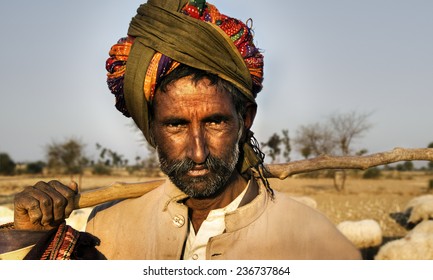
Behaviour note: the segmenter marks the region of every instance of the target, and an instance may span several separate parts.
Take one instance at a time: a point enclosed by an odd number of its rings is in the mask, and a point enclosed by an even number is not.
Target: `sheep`
[[[388,242],[380,248],[374,259],[377,260],[429,260],[433,259],[433,220],[426,220],[417,225],[403,238]]]
[[[14,218],[14,211],[9,208],[5,206],[0,206],[0,225],[5,224],[11,222],[13,222]]]
[[[409,230],[413,228],[419,223],[423,221],[428,220],[433,218],[433,195],[424,195],[416,197],[409,201],[405,207],[403,212],[390,213],[390,217],[392,218],[399,224],[405,228]]]
[[[363,219],[365,220],[351,221],[343,221],[337,225],[338,230],[344,235],[359,249],[365,249],[382,245],[382,230],[380,226],[377,221],[370,219]]]
[[[291,196],[291,198],[308,206],[315,209],[317,208],[317,203],[313,198],[306,196]]]

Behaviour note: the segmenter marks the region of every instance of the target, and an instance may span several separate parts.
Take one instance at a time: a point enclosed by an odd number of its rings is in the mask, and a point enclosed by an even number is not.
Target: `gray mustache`
[[[161,162],[161,166],[166,170],[168,174],[172,174],[179,175],[185,174],[196,167],[198,165],[194,161],[186,157],[185,159],[173,161],[169,163],[167,162]],[[203,164],[200,164],[200,166],[204,166],[207,169],[214,172],[225,169],[231,167],[226,162],[216,157],[209,155]]]

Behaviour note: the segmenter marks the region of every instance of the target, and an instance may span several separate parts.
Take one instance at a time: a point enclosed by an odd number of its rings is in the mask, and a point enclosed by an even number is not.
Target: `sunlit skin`
[[[210,155],[222,159],[228,160],[233,149],[238,146],[240,123],[234,104],[228,93],[218,92],[216,86],[210,86],[208,79],[203,79],[194,84],[188,76],[178,80],[168,86],[166,92],[156,92],[153,103],[154,119],[151,125],[159,154],[164,156],[168,161],[189,158],[195,163],[194,167],[184,175],[190,178],[213,175],[203,164]],[[185,204],[190,208],[192,222],[196,233],[211,210],[227,206],[232,201],[246,188],[247,181],[234,168],[221,192],[206,198],[189,198]],[[255,106],[250,106],[244,118],[244,126],[241,130],[250,129],[255,115]],[[203,190],[208,185],[197,183],[193,187],[199,191]]]

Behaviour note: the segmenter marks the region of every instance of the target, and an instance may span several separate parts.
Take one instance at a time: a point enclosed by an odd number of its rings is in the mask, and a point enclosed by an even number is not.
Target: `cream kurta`
[[[264,187],[258,185],[254,182],[249,188],[240,207],[225,216],[226,228],[225,232],[210,239],[207,246],[206,258],[215,260],[228,259],[361,259],[360,253],[336,228],[327,218],[316,210],[294,200],[284,193],[275,192],[275,200],[271,199]],[[185,194],[168,181],[163,185],[139,198],[125,200],[108,207],[99,207],[94,217],[88,222],[87,231],[101,239],[101,245],[97,248],[109,259],[181,259],[185,241],[187,237],[188,209],[181,201],[186,198]]]

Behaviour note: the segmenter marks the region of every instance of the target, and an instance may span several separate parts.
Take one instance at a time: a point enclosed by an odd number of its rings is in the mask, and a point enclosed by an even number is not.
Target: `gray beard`
[[[231,151],[228,159],[222,159],[209,155],[204,164],[205,166],[210,172],[203,176],[195,177],[191,177],[186,174],[196,165],[190,158],[179,160],[168,161],[166,156],[157,149],[160,162],[161,169],[177,187],[191,198],[206,198],[214,196],[224,190],[236,167],[236,165],[239,159],[239,146],[237,144]]]

